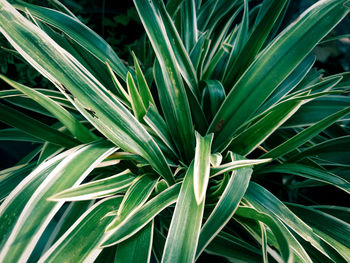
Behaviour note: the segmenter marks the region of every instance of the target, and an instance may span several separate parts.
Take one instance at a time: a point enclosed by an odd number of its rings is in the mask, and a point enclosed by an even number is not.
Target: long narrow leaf
[[[210,163],[211,145],[213,138],[213,134],[210,134],[204,137],[197,133],[196,134],[196,146],[194,162],[193,180],[194,192],[197,204],[200,205],[204,199],[209,181],[210,169]]]
[[[68,259],[73,262],[81,262],[85,260],[93,262],[102,249],[98,247],[99,242],[103,236],[105,227],[111,222],[112,217],[106,215],[112,211],[117,210],[122,200],[121,195],[116,197],[108,198],[104,199],[93,206],[80,216],[71,227],[67,230],[63,236],[59,238],[51,248],[42,256],[38,262],[64,262]]]
[[[251,219],[260,221],[267,225],[272,231],[274,234],[279,244],[279,248],[284,262],[291,262],[292,260],[292,256],[291,251],[290,251],[288,242],[281,229],[281,227],[282,223],[277,219],[273,217],[263,213],[259,212],[256,210],[252,208],[245,207],[241,207],[237,210],[236,215],[238,216],[242,216]]]
[[[131,100],[131,104],[135,117],[140,121],[144,120],[143,119],[143,117],[146,113],[146,109],[139,92],[137,88],[131,73],[128,73],[127,76],[127,82],[128,92],[130,96]]]
[[[213,211],[208,218],[202,228],[200,233],[196,255],[198,257],[201,253],[211,241],[221,230],[232,217],[240,202],[248,186],[252,172],[252,168],[242,168],[232,173],[231,177],[224,191],[216,205]]]
[[[119,209],[116,217],[107,228],[107,231],[111,231],[115,228],[125,220],[127,220],[127,217],[143,205],[147,200],[151,194],[158,180],[147,174],[143,175],[143,176],[136,178],[126,193]]]
[[[193,189],[194,163],[192,162],[188,169],[182,186],[169,229],[162,260],[163,263],[170,262],[192,262],[194,261],[202,220],[204,208],[204,200],[199,204],[197,204]]]
[[[350,242],[350,224],[343,221],[332,216],[317,210],[304,206],[289,204],[289,208],[304,220],[308,224],[312,227],[314,232],[322,238],[335,249],[348,261],[350,256],[350,249],[348,245]],[[318,218],[317,223],[315,222],[314,218]]]
[[[153,97],[146,80],[139,64],[136,56],[133,51],[132,53],[135,67],[135,73],[137,80],[138,85],[140,94],[143,102],[144,107],[147,109],[149,108],[150,104],[155,105],[156,105],[154,101]]]
[[[174,182],[171,171],[162,153],[157,145],[152,138],[142,126],[122,104],[101,85],[82,65],[41,30],[26,19],[8,3],[4,0],[0,0],[0,7],[2,11],[0,14],[0,30],[21,55],[40,72],[51,81],[65,94],[67,88],[73,95],[75,99],[71,101],[87,119],[101,132],[110,140],[125,150],[136,153],[140,155],[151,163],[152,167],[166,179],[170,184]],[[35,43],[41,43],[37,46]]]
[[[135,177],[129,170],[121,173],[107,178],[98,180],[80,185],[72,188],[67,189],[54,195],[48,198],[51,201],[79,201],[84,200],[95,199],[105,197],[126,189],[130,186]]]
[[[25,200],[26,204],[18,218],[15,225],[1,251],[0,256],[0,261],[10,261],[14,262],[19,261],[26,261],[29,257],[41,235],[50,221],[63,204],[63,202],[50,202],[45,199],[60,191],[78,184],[89,174],[91,170],[95,167],[107,156],[117,149],[105,142],[99,142],[93,144],[81,146],[72,154],[58,164],[37,188],[30,198]],[[14,190],[14,193],[21,191],[23,186],[21,185]],[[4,208],[9,205],[9,202],[3,204]],[[11,213],[13,211],[6,211]]]
[[[175,55],[163,26],[161,18],[157,13],[154,6],[147,0],[134,0],[135,5],[154,50],[160,65],[160,74],[163,76],[159,76],[162,80],[158,82],[157,86],[163,111],[165,116],[166,121],[175,140],[178,144],[184,154],[185,159],[189,160],[192,155],[192,151],[194,143],[193,127],[190,109],[184,85],[176,65]],[[165,84],[160,86],[160,82]]]
[[[184,0],[183,5],[181,10],[183,13],[182,17],[183,19],[182,27],[183,31],[184,45],[188,51],[192,50],[193,46],[194,46],[198,39],[197,24],[197,20],[195,0]]]
[[[111,66],[116,73],[124,80],[128,71],[127,67],[123,63],[117,55],[109,44],[93,31],[81,22],[78,20],[72,17],[55,10],[42,7],[39,6],[17,1],[17,2],[14,6],[22,11],[29,10],[30,13],[38,19],[52,26],[57,28],[69,36],[72,40],[77,42],[81,46],[90,52],[99,59],[103,62],[110,61]]]
[[[304,130],[293,137],[287,141],[281,144],[277,147],[271,150],[267,153],[261,156],[261,158],[273,158],[280,157],[288,153],[293,150],[302,145],[315,136],[342,117],[346,115],[350,112],[350,107],[333,114],[317,123]]]
[[[120,243],[136,233],[141,229],[148,223],[164,209],[175,202],[176,202],[181,186],[180,184],[175,184],[165,190],[149,201],[143,206],[133,213],[128,219],[124,221],[111,231],[108,231],[104,239],[99,246],[105,247]]]
[[[257,160],[237,160],[227,163],[220,165],[216,167],[211,168],[211,176],[217,176],[224,173],[234,171],[232,170],[237,170],[241,168],[248,167],[265,163],[271,161],[271,159],[265,159],[261,160],[255,159]]]
[[[262,209],[263,212],[268,214],[272,216],[276,216],[285,224],[305,240],[307,241],[314,247],[323,254],[328,257],[339,257],[333,252],[329,249],[325,243],[327,241],[316,234],[312,230],[309,226],[298,217],[290,210],[283,203],[264,188],[254,183],[250,183],[250,185],[246,193],[245,198],[257,208]],[[346,252],[337,251],[343,255],[345,255]]]
[[[14,81],[9,79],[1,74],[0,78],[7,82],[11,86],[19,90],[38,103],[51,113],[63,124],[64,124],[71,133],[74,136],[83,143],[87,143],[97,139],[98,137],[91,132],[83,125],[72,115],[65,109],[57,103],[48,97],[32,89]]]
[[[300,19],[285,30],[261,53],[235,85],[229,94],[210,126],[207,132],[215,132],[217,136],[213,143],[213,147],[214,151],[221,150],[225,144],[232,136],[241,124],[254,113],[255,108],[250,105],[260,106],[281,82],[290,74],[317,43],[321,39],[347,14],[349,10],[344,4],[348,0],[326,0],[317,3],[304,13]],[[314,37],[306,37],[310,35]]]
[[[263,169],[258,174],[275,173],[282,173],[287,174],[296,175],[310,179],[323,182],[334,186],[350,194],[350,183],[341,177],[329,172],[316,168],[301,164],[286,163],[286,164],[271,166],[269,168]]]
[[[73,147],[79,144],[79,141],[75,140],[74,138],[54,129],[49,126],[18,111],[12,108],[0,103],[0,121],[1,121],[9,125],[22,130],[27,133],[35,137],[43,140],[48,141],[54,144],[63,146],[69,148]]]
[[[146,263],[150,262],[151,252],[153,237],[154,226],[154,222],[152,221],[141,230],[133,236],[118,245],[117,248],[114,263],[127,263],[131,262],[136,263]]]
[[[282,103],[274,108],[263,118],[250,127],[233,139],[228,147],[232,151],[242,155],[246,155],[253,151],[257,147],[269,136],[276,130],[298,110],[304,102],[303,100],[290,100]]]
[[[227,86],[232,84],[234,79],[237,79],[237,75],[240,76],[244,72],[255,57],[258,53],[266,40],[274,25],[288,1],[289,0],[275,0],[271,1],[264,1],[262,5],[268,6],[268,7],[258,24],[254,29],[249,38],[247,42],[243,47],[243,48],[235,60],[234,66],[230,67],[228,70],[225,82],[223,83]]]

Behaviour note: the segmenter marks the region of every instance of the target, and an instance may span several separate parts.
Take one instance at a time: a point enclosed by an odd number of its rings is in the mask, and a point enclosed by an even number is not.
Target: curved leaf
[[[47,34],[26,19],[8,3],[4,0],[0,0],[0,30],[8,40],[25,59],[47,78],[51,81],[65,94],[67,94],[67,89],[73,94],[74,98],[67,96],[78,110],[103,134],[110,140],[125,150],[138,154],[150,162],[152,167],[167,180],[170,184],[174,182],[173,176],[164,156],[157,145],[145,129],[132,115],[113,94],[112,94],[73,57],[52,40]]]
[[[107,198],[97,203],[80,216],[75,222],[54,244],[40,259],[38,262],[65,262],[68,260],[74,262],[82,262],[85,260],[93,262],[102,249],[98,247],[99,242],[103,236],[105,227],[111,222],[112,217],[106,215],[110,212],[116,210],[119,206],[122,200],[122,196],[116,196],[118,197]]]
[[[110,177],[79,185],[65,190],[54,195],[48,198],[48,200],[53,201],[75,201],[95,199],[105,197],[126,189],[130,186],[135,177],[129,170],[123,172]]]
[[[114,71],[124,80],[128,71],[127,68],[108,43],[93,31],[77,19],[71,16],[69,16],[56,10],[46,8],[30,4],[20,1],[15,1],[17,2],[13,5],[23,11],[27,10],[36,18],[60,30],[69,36],[74,41],[87,50],[103,62],[109,61]]]
[[[111,246],[125,240],[136,233],[141,229],[148,223],[158,214],[164,209],[170,205],[176,202],[180,190],[181,184],[176,184],[163,191],[155,197],[150,200],[146,204],[135,211],[128,219],[124,221],[111,231],[108,231],[104,239],[99,246],[103,247]]]
[[[188,169],[182,186],[169,229],[163,253],[162,263],[183,262],[192,262],[194,261],[202,220],[204,208],[204,200],[199,204],[197,204],[193,189],[194,163],[192,162]]]
[[[9,236],[0,253],[0,261],[26,261],[29,257],[41,235],[50,221],[63,204],[63,201],[58,203],[47,201],[47,198],[60,191],[78,184],[106,157],[117,149],[105,142],[99,142],[88,145],[78,146],[71,154],[60,162],[48,175],[42,182],[39,181],[40,185],[35,184],[37,189],[25,200],[25,206],[19,216]],[[13,213],[7,209],[18,200],[12,198],[12,193],[3,205],[1,210],[4,211],[4,217],[9,215],[5,213]],[[27,179],[14,190],[14,194],[19,193],[22,191],[26,192],[27,188],[25,184]],[[36,173],[28,177],[28,180],[31,180]]]

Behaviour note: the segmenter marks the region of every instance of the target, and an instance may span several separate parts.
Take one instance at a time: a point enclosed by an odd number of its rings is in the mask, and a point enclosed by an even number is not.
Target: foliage
[[[125,64],[107,42],[84,24],[62,5],[57,10],[17,1],[11,5],[5,0],[0,0],[0,31],[18,53],[39,72],[56,86],[57,90],[28,87],[3,75],[0,77],[14,89],[0,91],[0,121],[14,127],[0,130],[0,140],[33,142],[38,147],[15,166],[0,172],[0,262],[149,262],[194,262],[204,252],[236,262],[350,262],[350,209],[342,206],[321,205],[317,199],[304,200],[304,189],[337,189],[348,194],[350,190],[349,164],[349,72],[326,77],[313,67],[315,60],[311,50],[349,13],[349,0],[321,0],[305,11],[299,19],[283,30],[279,29],[289,0],[264,0],[253,6],[248,0],[225,1],[169,0],[133,0],[149,40],[138,42],[130,59],[134,66]],[[49,122],[35,120],[34,112],[47,117]]]

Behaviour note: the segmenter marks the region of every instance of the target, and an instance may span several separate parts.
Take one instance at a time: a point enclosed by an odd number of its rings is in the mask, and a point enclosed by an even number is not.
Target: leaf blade
[[[204,208],[204,200],[198,205],[195,198],[193,188],[194,162],[192,162],[187,171],[179,196],[171,222],[163,253],[162,261],[163,263],[172,262],[193,262],[195,258],[195,254],[201,225]]]
[[[209,181],[210,169],[210,163],[211,145],[213,138],[213,134],[210,134],[204,137],[203,137],[198,133],[196,133],[196,147],[194,161],[193,181],[194,191],[195,198],[198,205],[201,204],[205,197],[205,195]]]
[[[292,71],[312,49],[317,43],[321,39],[349,12],[348,8],[343,5],[347,0],[338,1],[330,0],[326,0],[318,3],[308,10],[304,14],[298,22],[293,24],[280,34],[258,57],[247,70],[228,95],[224,103],[215,117],[207,132],[215,132],[217,136],[213,144],[214,151],[221,149],[227,140],[232,137],[235,131],[242,123],[247,118],[251,117],[255,110],[251,105],[256,105],[260,106],[273,91]],[[312,34],[314,38],[307,38],[305,34]],[[289,52],[292,48],[293,52]]]

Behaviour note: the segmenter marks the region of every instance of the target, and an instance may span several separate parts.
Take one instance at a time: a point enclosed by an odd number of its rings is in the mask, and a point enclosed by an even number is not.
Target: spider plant
[[[345,207],[326,205],[308,194],[307,189],[315,189],[327,196],[327,190],[350,193],[349,153],[350,145],[349,125],[350,101],[347,94],[350,73],[327,76],[313,67],[315,59],[311,52],[349,12],[349,0],[320,0],[285,29],[280,28],[289,0],[265,0],[255,4],[245,0],[228,1],[224,0],[133,0],[147,36],[139,41],[131,55],[130,64],[120,59],[107,42],[81,22],[62,3],[54,9],[17,1],[11,4],[4,0],[0,0],[0,30],[14,50],[55,86],[55,90],[28,87],[1,74],[1,79],[13,88],[0,91],[0,121],[12,127],[0,130],[0,139],[31,142],[36,148],[16,165],[0,172],[0,262],[195,262],[204,252],[235,262],[350,262],[350,209]],[[44,116],[44,121],[32,116]]]

